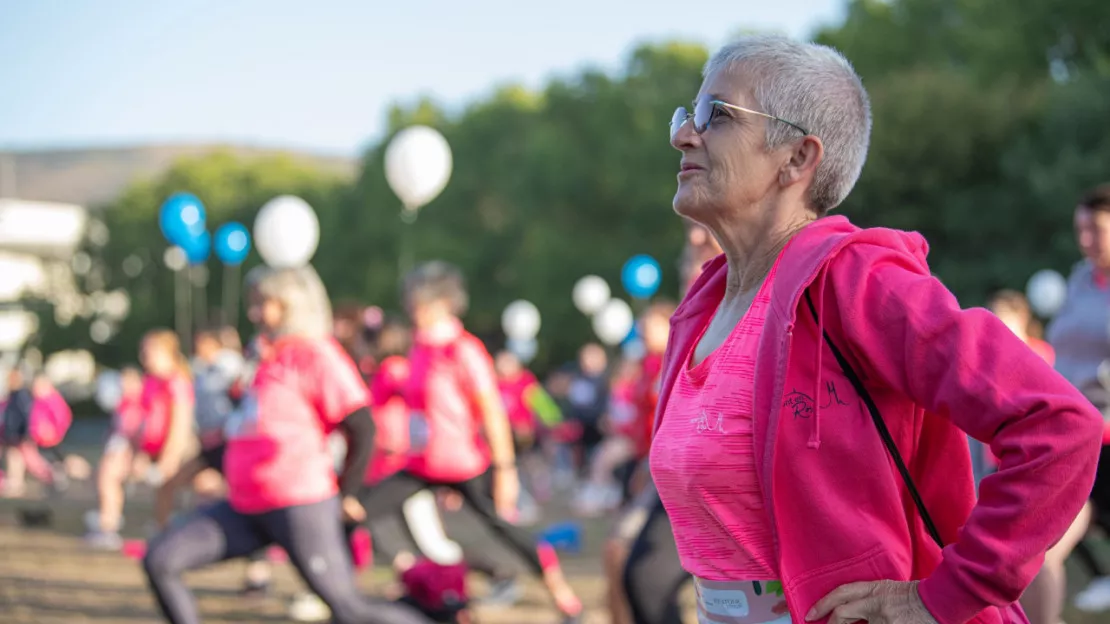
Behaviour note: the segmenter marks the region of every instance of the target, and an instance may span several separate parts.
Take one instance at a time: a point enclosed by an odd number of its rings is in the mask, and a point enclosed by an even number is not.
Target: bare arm
[[[192,405],[184,401],[177,401],[173,406],[170,425],[163,451],[157,461],[157,467],[164,478],[172,475],[180,468],[189,445],[189,437],[192,433],[194,415]]]
[[[173,512],[176,492],[187,485],[199,474],[208,467],[206,463],[200,455],[186,462],[169,478],[157,489],[154,514],[156,523],[160,529],[165,529]]]
[[[511,429],[506,411],[499,395],[495,393],[485,392],[478,397],[478,403],[483,415],[483,422],[486,435],[490,448],[492,461],[496,469],[511,469],[515,467],[515,453]]]

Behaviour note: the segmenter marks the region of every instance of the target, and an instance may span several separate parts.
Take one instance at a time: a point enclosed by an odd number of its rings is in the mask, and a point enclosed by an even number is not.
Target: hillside
[[[64,202],[95,206],[112,200],[129,184],[138,179],[153,177],[168,169],[179,158],[196,156],[224,148],[244,157],[270,155],[283,153],[344,176],[355,175],[358,159],[318,155],[295,151],[212,144],[201,145],[163,145],[111,148],[0,152],[0,196],[18,197],[22,199]]]

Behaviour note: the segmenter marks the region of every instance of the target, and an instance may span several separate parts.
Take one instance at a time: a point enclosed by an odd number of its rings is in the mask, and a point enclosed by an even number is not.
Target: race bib
[[[424,411],[412,410],[409,415],[409,445],[410,451],[414,454],[419,454],[427,447],[430,435],[430,428]]]
[[[257,434],[259,413],[257,401],[253,394],[247,394],[240,403],[238,407],[228,418],[225,425],[225,436],[227,440],[239,438],[252,437]]]
[[[791,624],[791,618],[785,611],[785,603],[781,583],[776,581],[710,581],[694,577],[699,624]]]

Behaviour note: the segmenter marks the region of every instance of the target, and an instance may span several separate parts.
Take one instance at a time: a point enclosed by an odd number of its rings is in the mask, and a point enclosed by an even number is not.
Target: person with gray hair
[[[369,393],[354,363],[331,336],[331,314],[326,292],[314,270],[304,268],[271,270],[257,275],[249,294],[249,315],[262,334],[260,362],[246,395],[227,424],[223,448],[217,452],[227,483],[228,499],[202,508],[152,540],[142,566],[164,617],[173,624],[198,624],[200,619],[194,599],[181,578],[184,572],[250,554],[275,543],[284,549],[310,589],[328,605],[335,622],[346,624],[424,624],[430,621],[411,607],[363,598],[357,589],[342,523],[363,521],[366,515],[355,496],[365,474],[376,429],[369,410]],[[336,429],[346,434],[348,445],[346,464],[337,479],[327,436]]]
[[[682,566],[694,577],[700,621],[729,624],[866,621],[905,624],[1024,623],[1017,600],[1036,574],[1047,548],[1062,536],[1090,492],[1100,445],[1102,420],[1087,400],[993,315],[982,309],[965,310],[928,268],[926,241],[918,234],[880,228],[863,229],[829,213],[844,201],[864,167],[871,128],[870,99],[848,60],[829,47],[772,36],[749,36],[723,48],[709,60],[692,111],[680,106],[671,121],[671,145],[681,152],[674,210],[707,228],[724,250],[693,284],[675,315],[664,361],[650,462],[655,486],[669,516]],[[1000,460],[999,470],[982,482],[977,501],[966,434],[986,443]]]

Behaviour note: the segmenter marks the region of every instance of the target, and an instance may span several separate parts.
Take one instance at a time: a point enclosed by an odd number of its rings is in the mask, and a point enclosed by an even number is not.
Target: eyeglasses
[[[719,100],[703,100],[694,103],[694,113],[688,112],[686,108],[681,106],[676,109],[670,124],[670,134],[672,141],[680,128],[692,117],[694,122],[694,131],[700,135],[704,133],[708,128],[712,120],[717,118],[723,109],[729,109],[752,114],[784,123],[798,130],[804,135],[810,134],[807,130],[794,123],[766,113],[745,108]]]

